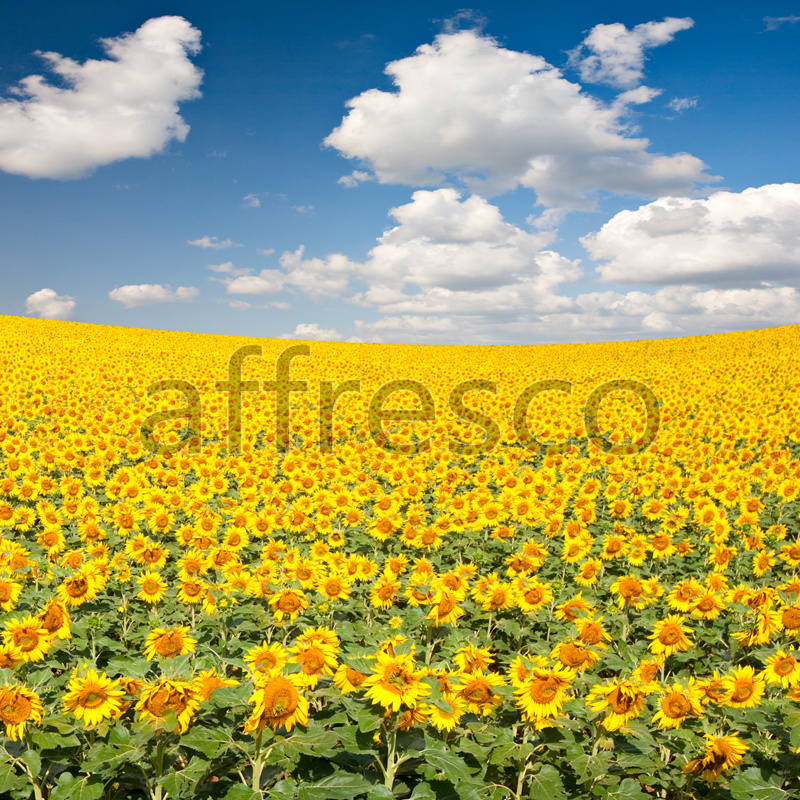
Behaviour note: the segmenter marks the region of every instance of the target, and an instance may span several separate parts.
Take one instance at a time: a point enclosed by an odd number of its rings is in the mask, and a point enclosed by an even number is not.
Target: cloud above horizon
[[[44,288],[26,297],[25,305],[25,313],[31,315],[35,314],[44,319],[67,319],[72,313],[76,305],[76,301],[73,297],[65,295],[59,295],[53,290],[49,288]]]
[[[138,285],[127,285],[113,289],[108,295],[111,299],[121,303],[128,309],[144,307],[160,303],[177,302],[191,302],[199,296],[199,290],[194,287],[179,287],[173,291],[169,286],[154,284],[142,284]]]
[[[672,284],[685,282],[748,287],[769,281],[800,286],[800,184],[786,183],[749,188],[739,193],[723,191],[713,193],[706,199],[664,197],[636,209],[619,212],[598,230],[580,240],[594,260],[606,262],[596,269],[604,281],[633,284]]]
[[[610,106],[589,95],[541,57],[503,48],[493,39],[474,30],[439,34],[433,43],[420,46],[412,56],[389,63],[385,70],[397,87],[394,92],[371,89],[346,102],[349,110],[339,126],[326,137],[323,143],[372,170],[358,169],[339,180],[348,188],[373,176],[380,182],[431,188],[453,179],[481,195],[499,194],[521,186],[535,191],[538,202],[546,206],[579,209],[593,209],[597,190],[652,196],[689,194],[699,182],[715,181],[701,160],[687,153],[668,155],[650,152],[648,139],[634,136],[626,117],[630,105],[647,102],[659,92],[642,86],[622,94]]]
[[[164,16],[149,20],[133,33],[100,40],[107,55],[106,60],[88,59],[82,64],[55,52],[39,52],[49,70],[64,87],[48,82],[43,75],[29,75],[9,90],[13,96],[0,99],[0,170],[32,178],[73,179],[85,176],[98,167],[133,157],[146,158],[163,151],[172,139],[183,143],[190,129],[178,112],[178,103],[201,97],[199,88],[203,73],[188,58],[200,51],[200,32],[180,16]]]

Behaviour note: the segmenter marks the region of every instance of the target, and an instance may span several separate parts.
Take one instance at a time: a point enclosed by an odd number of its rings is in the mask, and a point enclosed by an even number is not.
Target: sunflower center
[[[577,667],[581,666],[587,661],[588,655],[587,651],[581,646],[574,643],[568,643],[560,648],[559,653],[559,659],[564,666],[573,667]]]
[[[67,581],[66,585],[67,593],[72,597],[76,598],[81,597],[87,593],[88,587],[87,582],[85,578],[78,578]]]
[[[312,647],[303,654],[303,660],[302,669],[303,673],[310,675],[318,674],[324,667],[325,663],[324,655],[317,647]]]
[[[21,695],[17,695],[8,699],[0,707],[0,714],[4,722],[15,724],[25,721],[29,717],[32,710],[32,705],[28,699]]]
[[[662,705],[662,709],[665,715],[673,719],[681,718],[687,715],[691,708],[689,700],[683,695],[674,694],[667,697]]]
[[[623,692],[618,688],[612,691],[609,695],[608,698],[614,712],[618,714],[627,714],[634,705],[635,701],[635,697]]]
[[[737,682],[731,697],[732,702],[743,703],[750,699],[754,693],[754,688],[752,684],[748,683]]]
[[[668,627],[665,627],[658,635],[659,642],[666,645],[672,645],[679,641],[681,637],[681,631],[675,626]]]
[[[18,648],[24,652],[29,652],[37,647],[40,638],[33,632],[23,631],[15,637],[15,643]]]
[[[775,664],[773,668],[776,674],[783,676],[788,675],[793,672],[794,669],[797,662],[793,657],[788,657],[783,659],[782,659]]]
[[[285,718],[291,715],[298,706],[299,696],[296,688],[288,679],[278,676],[268,683],[264,688],[264,716],[271,718]]]
[[[465,697],[471,702],[481,704],[488,702],[492,697],[492,693],[490,689],[487,685],[482,683],[478,684],[475,684],[467,688],[464,693]]]
[[[558,695],[558,683],[552,678],[546,678],[544,679],[537,679],[531,686],[529,690],[529,696],[533,702],[544,705],[549,704]]]
[[[105,694],[102,690],[98,691],[95,689],[89,689],[80,697],[80,705],[83,707],[92,709],[102,705],[107,699]]]

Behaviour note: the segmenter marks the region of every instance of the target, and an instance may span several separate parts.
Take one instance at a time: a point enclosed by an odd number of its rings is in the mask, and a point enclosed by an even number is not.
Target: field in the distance
[[[276,361],[295,342],[162,332],[0,316],[0,622],[0,797],[82,800],[137,798],[409,798],[414,800],[536,798],[779,800],[800,795],[800,540],[800,377],[797,327],[661,341],[528,347],[375,345],[309,342],[310,354],[293,357],[289,377],[276,381]],[[596,409],[597,390],[609,381],[633,381],[653,394],[612,391]],[[241,394],[230,356],[244,345],[262,345],[262,356],[243,358]],[[394,379],[406,381],[406,389],[384,398],[378,389]],[[415,409],[418,420],[392,421],[391,408]],[[175,408],[177,418],[156,424],[156,413]]]

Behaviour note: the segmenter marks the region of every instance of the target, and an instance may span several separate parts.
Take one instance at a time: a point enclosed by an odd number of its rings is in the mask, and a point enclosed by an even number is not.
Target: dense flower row
[[[320,363],[295,367],[307,381],[425,376],[440,408],[450,386],[467,377],[497,377],[499,390],[472,401],[501,422],[502,445],[488,455],[460,456],[444,444],[481,435],[473,417],[394,426],[397,442],[430,435],[441,444],[415,456],[388,454],[372,442],[358,397],[335,406],[333,453],[317,446],[317,410],[302,396],[292,408],[292,442],[276,450],[272,409],[244,396],[243,453],[227,452],[225,403],[212,387],[234,345],[230,340],[60,324],[62,351],[46,345],[51,323],[4,319],[9,393],[0,403],[0,671],[0,711],[11,766],[43,793],[49,776],[37,776],[21,755],[69,728],[91,747],[112,746],[112,730],[150,731],[159,745],[154,775],[137,790],[154,798],[168,769],[189,775],[193,756],[180,742],[219,723],[216,698],[229,698],[228,731],[250,766],[218,761],[260,792],[272,785],[263,743],[319,727],[338,736],[340,752],[362,757],[358,767],[332,749],[337,767],[392,787],[398,768],[434,741],[471,765],[473,791],[520,793],[540,765],[555,765],[557,785],[580,794],[590,791],[565,754],[585,739],[591,753],[621,751],[623,741],[652,741],[663,766],[615,767],[612,755],[594,783],[612,786],[631,773],[640,787],[689,792],[695,777],[715,786],[748,764],[797,784],[796,756],[800,695],[800,550],[797,370],[792,361],[795,328],[706,339],[576,348],[511,348],[503,355],[468,347],[460,358],[450,349],[318,345]],[[661,430],[653,447],[635,456],[593,449],[583,435],[577,410],[592,385],[621,375],[648,382],[660,399]],[[206,413],[200,454],[150,455],[137,427],[159,405],[145,399],[147,382],[171,375],[201,386]],[[542,396],[530,410],[529,423],[541,441],[567,441],[563,449],[533,452],[512,439],[509,398],[522,386],[557,370],[575,382],[575,396]],[[641,434],[641,410],[622,395],[609,398],[600,416],[612,443]],[[489,748],[483,766],[474,760],[479,735],[497,737],[512,729],[521,760],[513,769]],[[45,748],[51,774],[77,774],[85,760],[79,750],[60,761]],[[105,791],[133,791],[118,767],[101,779]],[[355,749],[336,713],[370,735]],[[294,755],[282,768],[287,776],[316,768]],[[190,789],[216,778],[213,757]],[[744,363],[731,357],[733,339],[751,353]],[[559,758],[556,737],[574,729]],[[407,789],[435,779],[416,772]],[[178,442],[180,424],[160,436]],[[733,370],[745,388],[729,389]]]

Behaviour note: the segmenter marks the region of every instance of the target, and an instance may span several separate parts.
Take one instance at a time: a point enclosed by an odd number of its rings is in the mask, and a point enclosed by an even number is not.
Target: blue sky
[[[176,2],[72,5],[41,1],[9,7],[0,36],[0,266],[4,280],[0,312],[116,325],[256,336],[399,342],[484,343],[580,342],[702,334],[794,323],[800,321],[800,150],[800,2],[760,3],[629,2],[552,4],[506,3],[464,10],[457,4],[350,5]]]

